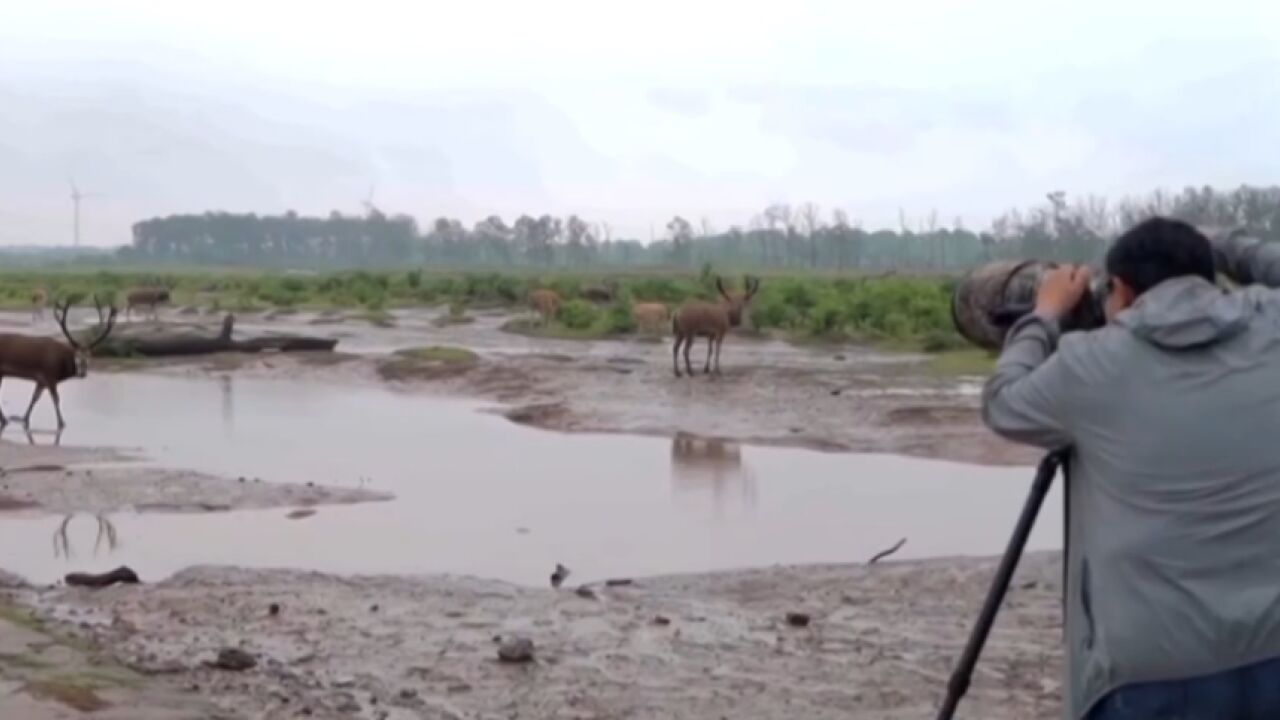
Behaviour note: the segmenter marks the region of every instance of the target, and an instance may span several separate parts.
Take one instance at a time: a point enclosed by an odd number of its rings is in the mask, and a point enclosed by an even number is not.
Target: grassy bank
[[[530,290],[549,287],[563,298],[557,318],[548,326],[516,324],[512,331],[560,337],[596,338],[633,332],[637,327],[630,310],[632,301],[661,301],[673,308],[690,299],[716,299],[715,272],[705,267],[701,273],[601,273],[453,272],[414,270],[399,272],[358,271],[314,274],[231,271],[93,271],[0,271],[0,308],[29,309],[33,292],[42,287],[54,296],[101,294],[122,303],[124,292],[135,286],[160,285],[170,288],[173,305],[231,311],[358,310],[373,324],[387,323],[386,310],[393,307],[449,305],[451,317],[465,323],[467,309],[524,307]],[[908,344],[934,353],[964,346],[951,324],[949,302],[953,279],[946,277],[907,276],[867,277],[796,274],[766,276],[749,310],[750,328],[795,339],[836,340]],[[735,273],[725,273],[731,286],[739,287],[742,279]],[[611,301],[591,302],[603,292],[615,298]]]

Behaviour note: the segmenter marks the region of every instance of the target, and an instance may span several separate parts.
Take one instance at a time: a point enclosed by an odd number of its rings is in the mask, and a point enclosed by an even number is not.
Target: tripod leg
[[[995,576],[983,606],[964,651],[948,684],[946,697],[937,715],[937,720],[951,720],[961,699],[968,690],[975,666],[1005,595],[1039,511],[1051,487],[1053,478],[1065,455],[1065,451],[1056,451],[1047,455],[1039,464],[1034,482]]]

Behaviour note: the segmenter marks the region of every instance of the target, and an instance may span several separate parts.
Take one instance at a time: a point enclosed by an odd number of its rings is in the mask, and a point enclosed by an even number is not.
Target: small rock
[[[534,644],[529,638],[516,637],[502,642],[498,650],[499,660],[506,663],[524,663],[531,662],[534,658]]]
[[[332,681],[331,685],[336,688],[343,689],[354,687],[356,683],[355,678],[350,676],[340,676]]]
[[[831,396],[837,396],[841,395],[842,391],[843,390],[838,388],[830,391]]]
[[[371,613],[375,613],[379,612],[380,608],[379,604],[374,604],[370,606],[369,610]]]
[[[786,616],[787,624],[793,627],[805,627],[809,626],[811,619],[809,614],[801,612],[788,612]]]
[[[216,668],[231,671],[242,671],[250,669],[257,665],[257,660],[247,652],[236,648],[225,648],[220,650],[216,659],[210,664]]]
[[[846,358],[846,356],[842,354],[837,354],[833,356],[833,359],[837,361],[844,361]]]
[[[243,483],[247,482],[246,481],[246,479],[244,476],[240,476],[238,479],[238,482]]]
[[[410,701],[417,698],[419,694],[417,690],[410,688],[404,688],[399,691],[398,696],[400,700],[406,701]]]
[[[457,683],[447,686],[447,692],[451,694],[456,694],[469,692],[472,690],[472,686],[466,683]]]
[[[558,562],[554,571],[550,577],[550,581],[553,588],[559,588],[570,573],[569,569]]]
[[[630,586],[634,584],[634,580],[627,578],[606,579],[606,587],[615,587]]]
[[[268,614],[273,617],[278,616],[281,609],[279,603],[270,603],[268,610]]]
[[[594,600],[598,599],[596,594],[589,586],[581,586],[576,589],[575,593],[578,597],[586,599]]]
[[[309,488],[314,488],[315,486],[313,482],[309,481],[305,483],[305,486]]]
[[[308,508],[304,509],[297,509],[290,512],[286,515],[286,518],[292,520],[304,519],[312,516],[316,514],[316,510]]]
[[[653,618],[653,624],[659,626],[668,626],[671,624],[671,620],[663,615],[658,615]]]

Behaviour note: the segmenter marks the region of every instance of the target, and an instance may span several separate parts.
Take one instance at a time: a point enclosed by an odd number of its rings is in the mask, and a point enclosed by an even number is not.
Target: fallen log
[[[136,584],[140,583],[140,579],[134,571],[126,566],[122,566],[108,572],[96,574],[79,572],[67,574],[64,582],[69,586],[74,586],[94,588],[104,588],[117,583]]]
[[[270,352],[333,351],[337,343],[337,339],[309,336],[272,334],[240,339],[233,338],[234,316],[227,314],[218,333],[214,334],[204,327],[192,324],[167,323],[161,324],[150,323],[119,326],[93,353],[99,357],[165,357],[198,355],[231,352],[253,353]]]

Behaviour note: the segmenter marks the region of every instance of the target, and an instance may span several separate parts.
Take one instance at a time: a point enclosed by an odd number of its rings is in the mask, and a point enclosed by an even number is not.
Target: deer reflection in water
[[[34,431],[29,428],[23,426],[19,426],[19,430],[21,430],[25,436],[29,445],[36,446],[60,446],[61,440],[64,430],[63,428],[59,428],[53,431]],[[37,442],[36,435],[48,435],[52,437],[48,442]],[[5,432],[9,426],[0,426],[0,439],[2,439]]]
[[[672,476],[677,492],[683,491],[700,492],[709,489],[717,511],[722,511],[730,502],[733,494],[737,494],[737,501],[748,507],[754,507],[756,500],[756,485],[753,473],[743,465],[741,448],[738,443],[715,438],[707,438],[685,433],[677,433],[672,442],[671,458],[672,464]]]
[[[119,541],[116,529],[109,517],[102,513],[91,513],[97,522],[98,530],[94,546],[94,555],[97,556],[105,538],[109,553],[115,551],[119,545]],[[63,557],[70,560],[73,556],[68,535],[68,528],[72,520],[77,513],[67,513],[53,534],[54,558]]]

